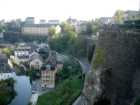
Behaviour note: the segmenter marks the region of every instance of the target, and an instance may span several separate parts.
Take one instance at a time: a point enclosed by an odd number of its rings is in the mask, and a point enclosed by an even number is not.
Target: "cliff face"
[[[98,41],[96,45],[95,51],[92,63],[93,67],[93,71],[87,75],[86,79],[85,86],[83,93],[85,98],[87,102],[85,103],[88,105],[129,105],[133,103],[138,96],[140,96],[140,33],[128,32],[126,32],[118,30],[119,31],[105,31],[101,32]]]

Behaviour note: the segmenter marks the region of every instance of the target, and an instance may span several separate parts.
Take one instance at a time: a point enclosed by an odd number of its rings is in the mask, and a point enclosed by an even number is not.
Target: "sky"
[[[27,17],[30,16],[30,17],[34,17],[38,20],[40,19],[44,19],[48,20],[51,19],[55,19],[64,20],[70,17],[73,18],[75,18],[83,20],[89,20],[94,19],[100,17],[108,17],[113,16],[114,12],[118,9],[125,10],[139,10],[140,2],[140,0],[0,0],[0,19],[3,19],[8,20],[20,18],[23,20]]]

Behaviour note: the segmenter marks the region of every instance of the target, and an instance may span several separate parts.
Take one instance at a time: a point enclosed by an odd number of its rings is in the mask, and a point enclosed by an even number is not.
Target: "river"
[[[28,105],[31,95],[31,87],[29,77],[25,76],[16,76],[16,80],[15,89],[17,93],[17,95],[9,105]]]

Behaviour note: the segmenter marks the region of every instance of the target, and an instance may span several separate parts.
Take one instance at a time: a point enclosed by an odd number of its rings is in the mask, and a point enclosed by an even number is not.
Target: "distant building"
[[[114,19],[111,17],[102,17],[98,19],[98,20],[100,24],[114,24]]]
[[[48,36],[48,28],[51,26],[47,24],[33,24],[31,25],[24,25],[22,28],[22,34],[31,35],[39,35]]]
[[[62,32],[61,31],[61,27],[59,25],[45,24],[33,24],[31,25],[24,25],[22,28],[22,34],[29,35],[42,36],[48,36],[48,31],[49,33],[48,29],[53,26],[54,28],[55,26],[56,33]]]
[[[41,19],[39,23],[42,24],[46,24],[46,20],[42,19]]]
[[[86,24],[86,21],[74,19],[70,17],[70,18],[67,19],[67,22],[72,25],[75,29],[75,31],[79,33],[81,29],[81,28],[84,24],[85,22]]]
[[[5,20],[3,18],[1,21],[0,19],[0,24],[1,26],[5,26]]]
[[[48,20],[48,24],[52,25],[56,25],[55,26],[60,24],[60,21],[58,20]]]
[[[140,11],[134,11],[130,10],[132,11],[128,10],[130,11],[125,11],[124,14],[124,18],[125,22],[127,20],[136,20],[140,19]]]
[[[25,24],[34,24],[35,22],[35,21],[34,17],[27,17],[25,20]]]

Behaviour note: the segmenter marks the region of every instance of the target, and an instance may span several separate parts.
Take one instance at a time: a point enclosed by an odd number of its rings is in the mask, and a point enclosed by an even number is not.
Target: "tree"
[[[5,26],[0,24],[0,33],[5,31],[6,27]]]
[[[10,78],[6,80],[0,80],[0,105],[7,105],[13,100],[16,95],[16,90],[15,92],[14,85],[15,81],[11,78]]]
[[[2,51],[3,53],[7,55],[7,57],[10,57],[10,54],[11,56],[14,52],[12,48],[4,48]]]
[[[0,25],[0,33],[3,32],[3,29]]]
[[[121,24],[123,23],[124,17],[124,11],[120,10],[117,10],[114,15],[114,19],[116,23]]]
[[[99,24],[97,22],[93,21],[89,21],[81,25],[80,35],[81,34],[88,35],[92,35],[92,34],[97,32],[98,30]]]
[[[49,57],[49,52],[50,50],[48,46],[44,46],[40,48],[39,47],[38,53],[40,54],[44,61],[45,60]]]
[[[55,35],[56,32],[55,27],[51,27],[48,29],[48,33],[51,38],[54,34]]]
[[[62,33],[66,33],[71,31],[74,32],[75,32],[75,28],[70,24],[67,22],[65,22],[61,24],[62,32]]]

